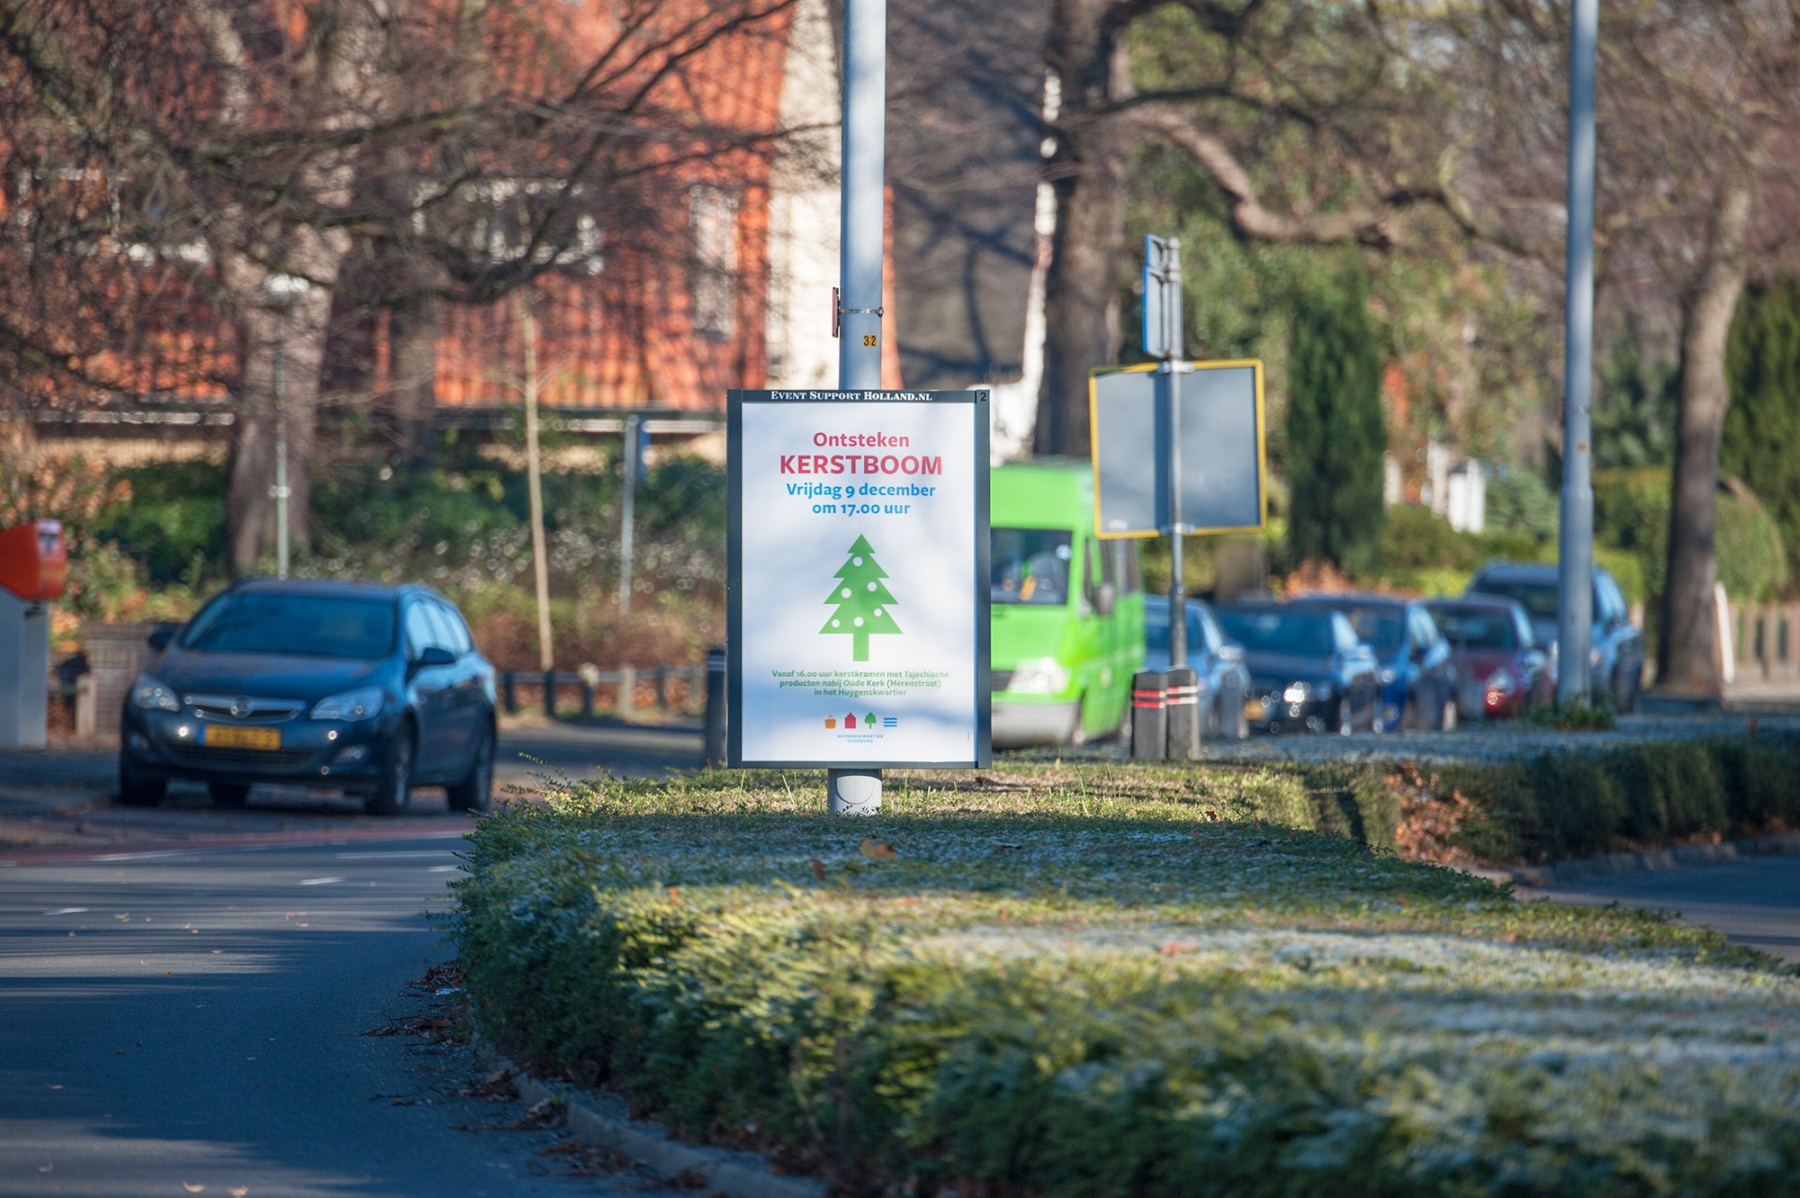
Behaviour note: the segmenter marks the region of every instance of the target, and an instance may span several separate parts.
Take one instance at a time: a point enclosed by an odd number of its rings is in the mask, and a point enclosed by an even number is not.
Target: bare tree
[[[672,181],[698,162],[729,169],[733,155],[764,153],[779,131],[712,121],[694,93],[708,52],[727,37],[779,36],[789,0],[641,0],[584,23],[568,7],[529,0],[304,0],[284,7],[265,0],[0,0],[0,96],[9,224],[0,262],[0,345],[39,401],[103,391],[223,390],[237,399],[229,472],[228,551],[234,571],[251,567],[272,530],[271,473],[276,354],[284,358],[296,541],[306,544],[318,382],[335,302],[392,307],[412,318],[403,341],[416,356],[437,302],[492,302],[546,272],[596,259],[604,238],[627,244],[666,208]],[[289,311],[271,303],[269,281],[282,274],[310,284]],[[374,246],[384,269],[344,271],[356,245]]]
[[[1118,299],[1125,265],[1124,222],[1132,147],[1144,138],[1158,138],[1181,151],[1220,192],[1234,232],[1249,240],[1297,244],[1362,244],[1382,249],[1428,236],[1414,215],[1449,203],[1438,168],[1445,142],[1439,121],[1442,79],[1419,49],[1417,21],[1394,25],[1385,6],[1373,2],[1327,5],[1298,0],[1053,0],[1046,58],[1062,84],[1062,113],[1050,131],[1058,147],[1051,169],[1058,200],[1057,246],[1048,286],[1049,348],[1035,444],[1040,453],[1085,453],[1088,441],[1086,388],[1089,371],[1114,359],[1119,349]]]
[[[1679,366],[1668,558],[1658,670],[1659,684],[1688,692],[1717,693],[1721,679],[1714,597],[1719,449],[1726,406],[1725,349],[1730,325],[1747,278],[1790,260],[1800,247],[1791,218],[1800,186],[1794,154],[1777,152],[1800,131],[1800,13],[1792,3],[1736,0],[1700,5],[1668,1],[1601,10],[1597,240],[1601,253],[1602,304],[1669,311]],[[1458,13],[1449,24],[1478,84],[1464,92],[1459,109],[1467,132],[1457,216],[1475,236],[1518,253],[1548,259],[1561,250],[1568,13],[1566,7],[1493,0]]]

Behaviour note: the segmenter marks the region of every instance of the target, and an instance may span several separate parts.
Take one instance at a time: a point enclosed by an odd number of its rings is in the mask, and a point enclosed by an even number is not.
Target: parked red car
[[[1458,698],[1459,713],[1465,718],[1518,716],[1530,705],[1552,701],[1555,681],[1549,674],[1547,653],[1537,646],[1528,613],[1517,601],[1498,597],[1476,596],[1428,601],[1425,605],[1448,643],[1462,683]]]

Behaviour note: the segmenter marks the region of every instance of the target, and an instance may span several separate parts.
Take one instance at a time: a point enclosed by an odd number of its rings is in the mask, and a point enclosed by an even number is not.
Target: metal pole
[[[548,588],[547,552],[541,484],[541,464],[538,402],[537,335],[532,292],[528,285],[521,293],[521,332],[523,343],[524,389],[528,478],[528,500],[533,559],[541,669],[547,673],[553,669],[554,657]],[[553,690],[547,685],[547,706]]]
[[[274,368],[274,390],[276,410],[276,480],[273,490],[277,504],[277,577],[287,579],[289,567],[289,502],[287,430],[284,397],[284,371],[286,311],[278,315]]]
[[[1558,700],[1564,702],[1587,699],[1590,685],[1588,656],[1591,636],[1593,499],[1590,472],[1590,443],[1592,352],[1594,190],[1596,153],[1595,100],[1598,0],[1575,0],[1572,17],[1566,280],[1566,317],[1563,464],[1559,550],[1559,627]]]
[[[1183,537],[1185,530],[1181,508],[1181,381],[1180,360],[1183,354],[1182,301],[1179,239],[1168,240],[1167,269],[1163,285],[1165,290],[1164,318],[1167,323],[1163,369],[1165,373],[1169,434],[1166,456],[1171,545],[1171,574],[1169,590],[1169,640],[1171,669],[1187,666]]]
[[[885,212],[884,163],[885,147],[885,34],[886,0],[847,0],[845,8],[841,185],[839,389],[874,390],[880,389]],[[880,770],[834,769],[827,771],[828,806],[835,813],[875,813],[881,808],[882,776]]]
[[[618,604],[621,615],[629,615],[631,598],[634,543],[634,511],[639,459],[640,416],[633,414],[625,418],[624,486],[622,510],[621,549],[621,569]]]

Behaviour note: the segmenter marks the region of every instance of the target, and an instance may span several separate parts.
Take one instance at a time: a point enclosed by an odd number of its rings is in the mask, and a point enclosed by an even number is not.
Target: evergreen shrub
[[[1800,1030],[1800,982],[1715,934],[1641,912],[1516,902],[1504,888],[1308,830],[1321,810],[1371,823],[1362,773],[1294,777],[1270,771],[1017,767],[985,775],[891,775],[884,813],[851,824],[822,812],[818,772],[725,774],[576,786],[544,806],[513,805],[483,819],[472,836],[453,922],[475,1019],[487,1039],[546,1068],[600,1078],[686,1136],[759,1149],[845,1193],[1037,1195],[1271,1195],[1780,1194],[1800,1191],[1800,1063],[1785,1047]],[[1514,783],[1592,787],[1610,770],[1513,767]],[[1603,802],[1583,819],[1600,827],[1621,815]]]

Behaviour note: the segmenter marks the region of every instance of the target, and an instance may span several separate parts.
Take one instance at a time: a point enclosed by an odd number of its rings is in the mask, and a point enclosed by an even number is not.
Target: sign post
[[[1172,573],[1169,602],[1170,669],[1139,674],[1134,681],[1134,713],[1167,728],[1158,750],[1154,730],[1148,743],[1134,736],[1133,756],[1191,760],[1199,755],[1198,681],[1195,671],[1186,666],[1185,590],[1182,578],[1182,535],[1259,531],[1266,519],[1262,366],[1258,361],[1180,362],[1166,356],[1179,345],[1178,339],[1154,341],[1146,333],[1146,349],[1161,349],[1161,363],[1095,372],[1090,381],[1091,448],[1095,472],[1096,532],[1100,538],[1170,536]],[[1154,306],[1146,299],[1146,322],[1167,317],[1172,305],[1165,299]],[[1149,690],[1161,687],[1162,703],[1150,703]],[[1150,294],[1154,276],[1146,269],[1146,295]],[[1178,265],[1168,273],[1179,279]]]
[[[1181,433],[1181,374],[1187,367],[1180,361],[1183,351],[1183,300],[1181,283],[1179,239],[1146,235],[1143,274],[1144,311],[1143,348],[1146,355],[1158,359],[1157,419],[1167,430],[1167,435],[1159,438],[1167,492],[1167,524],[1162,530],[1171,537],[1171,557],[1169,645],[1171,669],[1186,668],[1185,586],[1182,536],[1190,530],[1183,524],[1179,480],[1182,474]]]
[[[834,294],[833,335],[839,337],[839,386],[846,391],[871,391],[881,387],[882,300],[885,241],[885,132],[886,0],[846,0],[844,9],[843,110],[841,151],[840,286]],[[882,784],[879,769],[829,770],[826,793],[831,811],[872,813],[879,810]]]
[[[733,766],[820,767],[859,778],[889,767],[980,767],[989,765],[988,392],[858,391],[732,391],[729,400],[729,707],[728,762]],[[833,810],[865,811],[868,804],[833,804]]]

